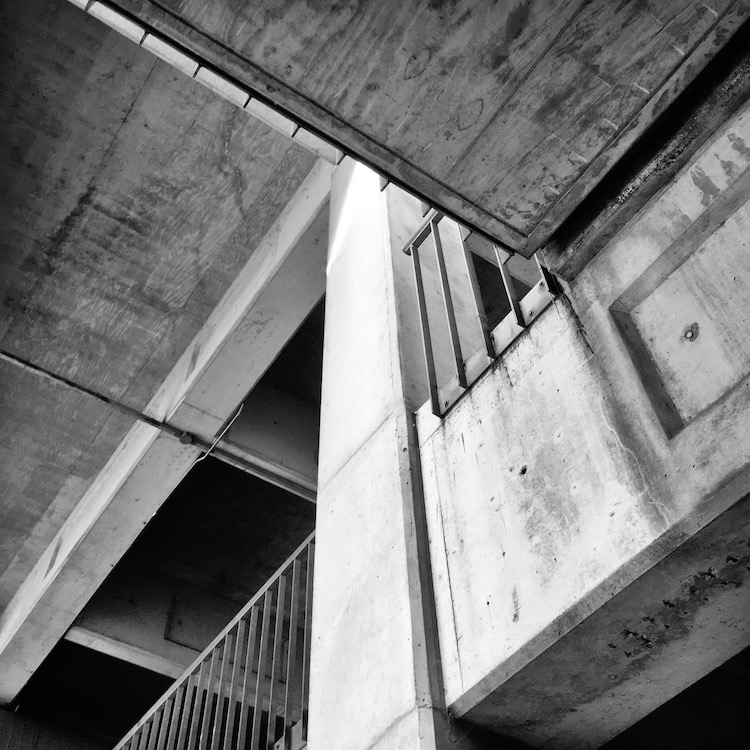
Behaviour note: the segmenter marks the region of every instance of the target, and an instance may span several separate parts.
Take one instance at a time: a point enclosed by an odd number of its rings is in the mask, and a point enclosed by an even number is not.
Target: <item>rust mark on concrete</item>
[[[664,600],[658,611],[641,616],[639,625],[634,624],[623,629],[618,637],[606,644],[611,650],[621,649],[629,664],[617,678],[618,682],[626,680],[633,669],[641,669],[643,660],[667,645],[688,635],[701,608],[710,603],[712,598],[728,588],[738,588],[744,585],[745,567],[750,561],[750,540],[744,542],[746,549],[744,553],[734,552],[726,556],[725,565],[720,569],[712,565],[704,570],[698,570],[689,578],[683,581],[679,595]]]
[[[739,175],[739,169],[737,165],[733,162],[728,160],[720,159],[720,164],[723,170],[727,176],[732,180],[736,179]]]
[[[696,166],[691,172],[691,177],[694,184],[701,192],[701,203],[704,207],[708,207],[721,193],[721,191],[700,166]]]

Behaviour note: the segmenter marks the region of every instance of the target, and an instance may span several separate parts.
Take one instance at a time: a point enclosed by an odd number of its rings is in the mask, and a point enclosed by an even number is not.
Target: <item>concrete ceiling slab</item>
[[[42,0],[8,0],[0,10],[0,212],[5,222],[0,242],[0,350],[139,411],[148,404],[317,163],[318,158],[68,3]],[[56,565],[55,538],[133,426],[133,421],[94,398],[5,361],[0,361],[0,609],[8,605],[46,553]]]
[[[2,31],[3,68],[13,73],[3,80],[1,179],[7,186],[0,209],[10,219],[3,243],[2,297],[5,309],[0,336],[1,348],[109,396],[143,408],[316,161],[315,157],[70,5],[36,1],[4,3]]]
[[[0,360],[0,499],[0,610],[5,608],[15,592],[28,575],[84,492],[106,464],[114,448],[123,438],[134,422],[101,402]]]
[[[161,0],[110,0],[116,6],[252,88],[255,92],[454,216],[528,255],[543,242],[736,30],[750,10],[747,0],[718,0],[710,5],[693,0],[635,3],[530,0],[512,3],[425,0],[321,3],[269,0]]]

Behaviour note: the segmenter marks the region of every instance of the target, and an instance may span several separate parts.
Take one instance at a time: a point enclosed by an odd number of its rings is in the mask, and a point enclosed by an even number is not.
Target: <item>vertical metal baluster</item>
[[[131,737],[131,746],[134,750],[138,750],[139,742],[140,740],[141,730],[140,728],[135,731]]]
[[[225,735],[223,745],[223,750],[231,750],[232,745],[233,729],[236,711],[237,699],[237,691],[240,683],[241,665],[241,660],[243,651],[243,647],[246,641],[247,622],[244,618],[239,621],[236,634],[231,680],[229,691],[229,703],[227,715]]]
[[[502,260],[498,247],[493,245],[494,252],[496,257],[506,293],[517,324],[522,328],[526,327],[521,309],[520,304],[513,280],[506,268]]]
[[[241,710],[238,734],[238,741],[237,746],[238,750],[244,750],[246,743],[246,737],[248,721],[248,690],[251,684],[252,676],[252,666],[254,661],[258,614],[258,605],[252,607],[251,613],[243,683],[243,687],[241,695]]]
[[[194,750],[198,740],[204,695],[204,688],[210,667],[210,658],[206,656],[201,663],[196,684],[195,695],[191,715],[191,722],[187,745],[179,750]]]
[[[220,653],[222,655],[226,642],[222,641],[213,648],[210,657],[210,666],[206,688],[206,695],[203,710],[203,717],[202,721],[199,742],[199,750],[207,750],[209,739],[211,735],[213,698],[214,688],[219,668]]]
[[[272,746],[276,739],[276,720],[277,714],[275,709],[276,693],[275,687],[277,676],[280,680],[279,672],[281,668],[282,654],[282,642],[286,589],[286,574],[282,574],[279,578],[275,625],[272,648],[271,680],[269,694],[269,708],[266,738],[266,747]]]
[[[263,615],[257,673],[251,743],[251,750],[259,750],[260,744],[261,723],[263,703],[263,686],[266,666],[269,636],[272,601],[272,587],[268,587],[264,595]]]
[[[444,307],[447,319],[457,378],[459,385],[464,389],[468,387],[466,378],[465,367],[455,313],[449,279],[447,272],[442,244],[439,234],[438,220],[434,219],[430,222],[430,227],[436,256],[443,297]]]
[[[413,263],[418,306],[420,318],[420,326],[422,337],[432,410],[436,416],[440,416],[442,412],[439,400],[434,355],[430,330],[420,261],[418,248],[415,243],[409,248]]]
[[[311,541],[308,546],[306,580],[305,599],[304,626],[303,667],[302,682],[302,720],[303,724],[302,731],[303,740],[307,740],[309,693],[312,612],[312,593],[315,543]]]
[[[301,564],[299,558],[295,558],[292,567],[291,599],[290,606],[289,633],[287,655],[287,666],[284,711],[284,736],[288,739],[293,722],[292,713],[293,688],[296,676],[297,639],[299,608],[300,584],[300,570]]]
[[[482,299],[481,293],[476,274],[476,270],[471,250],[466,243],[462,234],[460,224],[453,222],[457,232],[460,245],[462,249],[473,300],[476,315],[479,321],[480,326],[487,353],[491,359],[495,357],[494,344],[492,339],[490,326]]]
[[[228,672],[230,659],[231,647],[236,639],[236,625],[224,637],[224,644],[222,655],[221,667],[217,689],[216,707],[213,726],[213,731],[210,746],[212,750],[217,750],[220,742],[223,723],[223,705],[225,689],[224,688],[229,676]]]
[[[148,739],[150,727],[148,722],[141,727],[138,746],[138,750],[146,750]]]
[[[162,721],[163,709],[157,709],[152,716],[150,721],[151,723],[151,727],[149,735],[149,740],[147,744],[147,750],[155,750],[158,733]]]
[[[178,694],[176,699],[173,723],[167,743],[167,750],[175,750],[178,748],[184,748],[184,745],[187,729],[188,718],[190,713],[193,675],[190,675],[183,685],[178,690]]]
[[[156,750],[165,750],[166,740],[172,723],[174,719],[175,694],[174,693],[167,698],[164,707],[159,731],[158,740],[156,746]]]

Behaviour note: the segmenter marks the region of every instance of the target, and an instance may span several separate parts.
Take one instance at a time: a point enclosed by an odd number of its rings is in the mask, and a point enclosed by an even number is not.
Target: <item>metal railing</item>
[[[504,297],[508,312],[500,321],[492,325],[485,308],[485,303],[477,275],[476,256],[467,242],[472,232],[435,210],[428,210],[421,226],[404,245],[403,251],[412,258],[420,327],[432,412],[437,416],[442,416],[531,322],[551,303],[558,291],[557,282],[535,255],[533,260],[535,280],[525,285],[523,295],[519,291],[519,280],[507,266],[512,258],[528,262],[492,244],[484,259],[496,268],[498,275],[496,291]],[[450,373],[441,380],[438,364],[438,348],[449,349],[449,354],[443,351],[443,362],[450,362]],[[461,262],[453,257],[450,269],[441,224],[445,232],[451,233],[451,243]],[[425,280],[425,261],[429,258],[434,277],[431,284]],[[460,287],[462,315],[457,314],[456,287]],[[434,253],[426,258],[422,250],[429,239]],[[444,319],[441,323],[436,322],[438,307],[442,308]]]
[[[309,686],[314,538],[314,532],[306,540],[176,682],[116,746],[116,750],[297,750],[306,744]]]

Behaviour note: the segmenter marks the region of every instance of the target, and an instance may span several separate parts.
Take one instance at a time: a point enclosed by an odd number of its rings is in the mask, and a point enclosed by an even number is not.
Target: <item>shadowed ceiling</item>
[[[57,0],[7,0],[0,11],[0,214],[5,222],[0,242],[0,349],[126,405],[143,409],[314,164],[316,158],[68,3]],[[8,601],[131,426],[133,421],[97,400],[0,359],[0,609]]]

